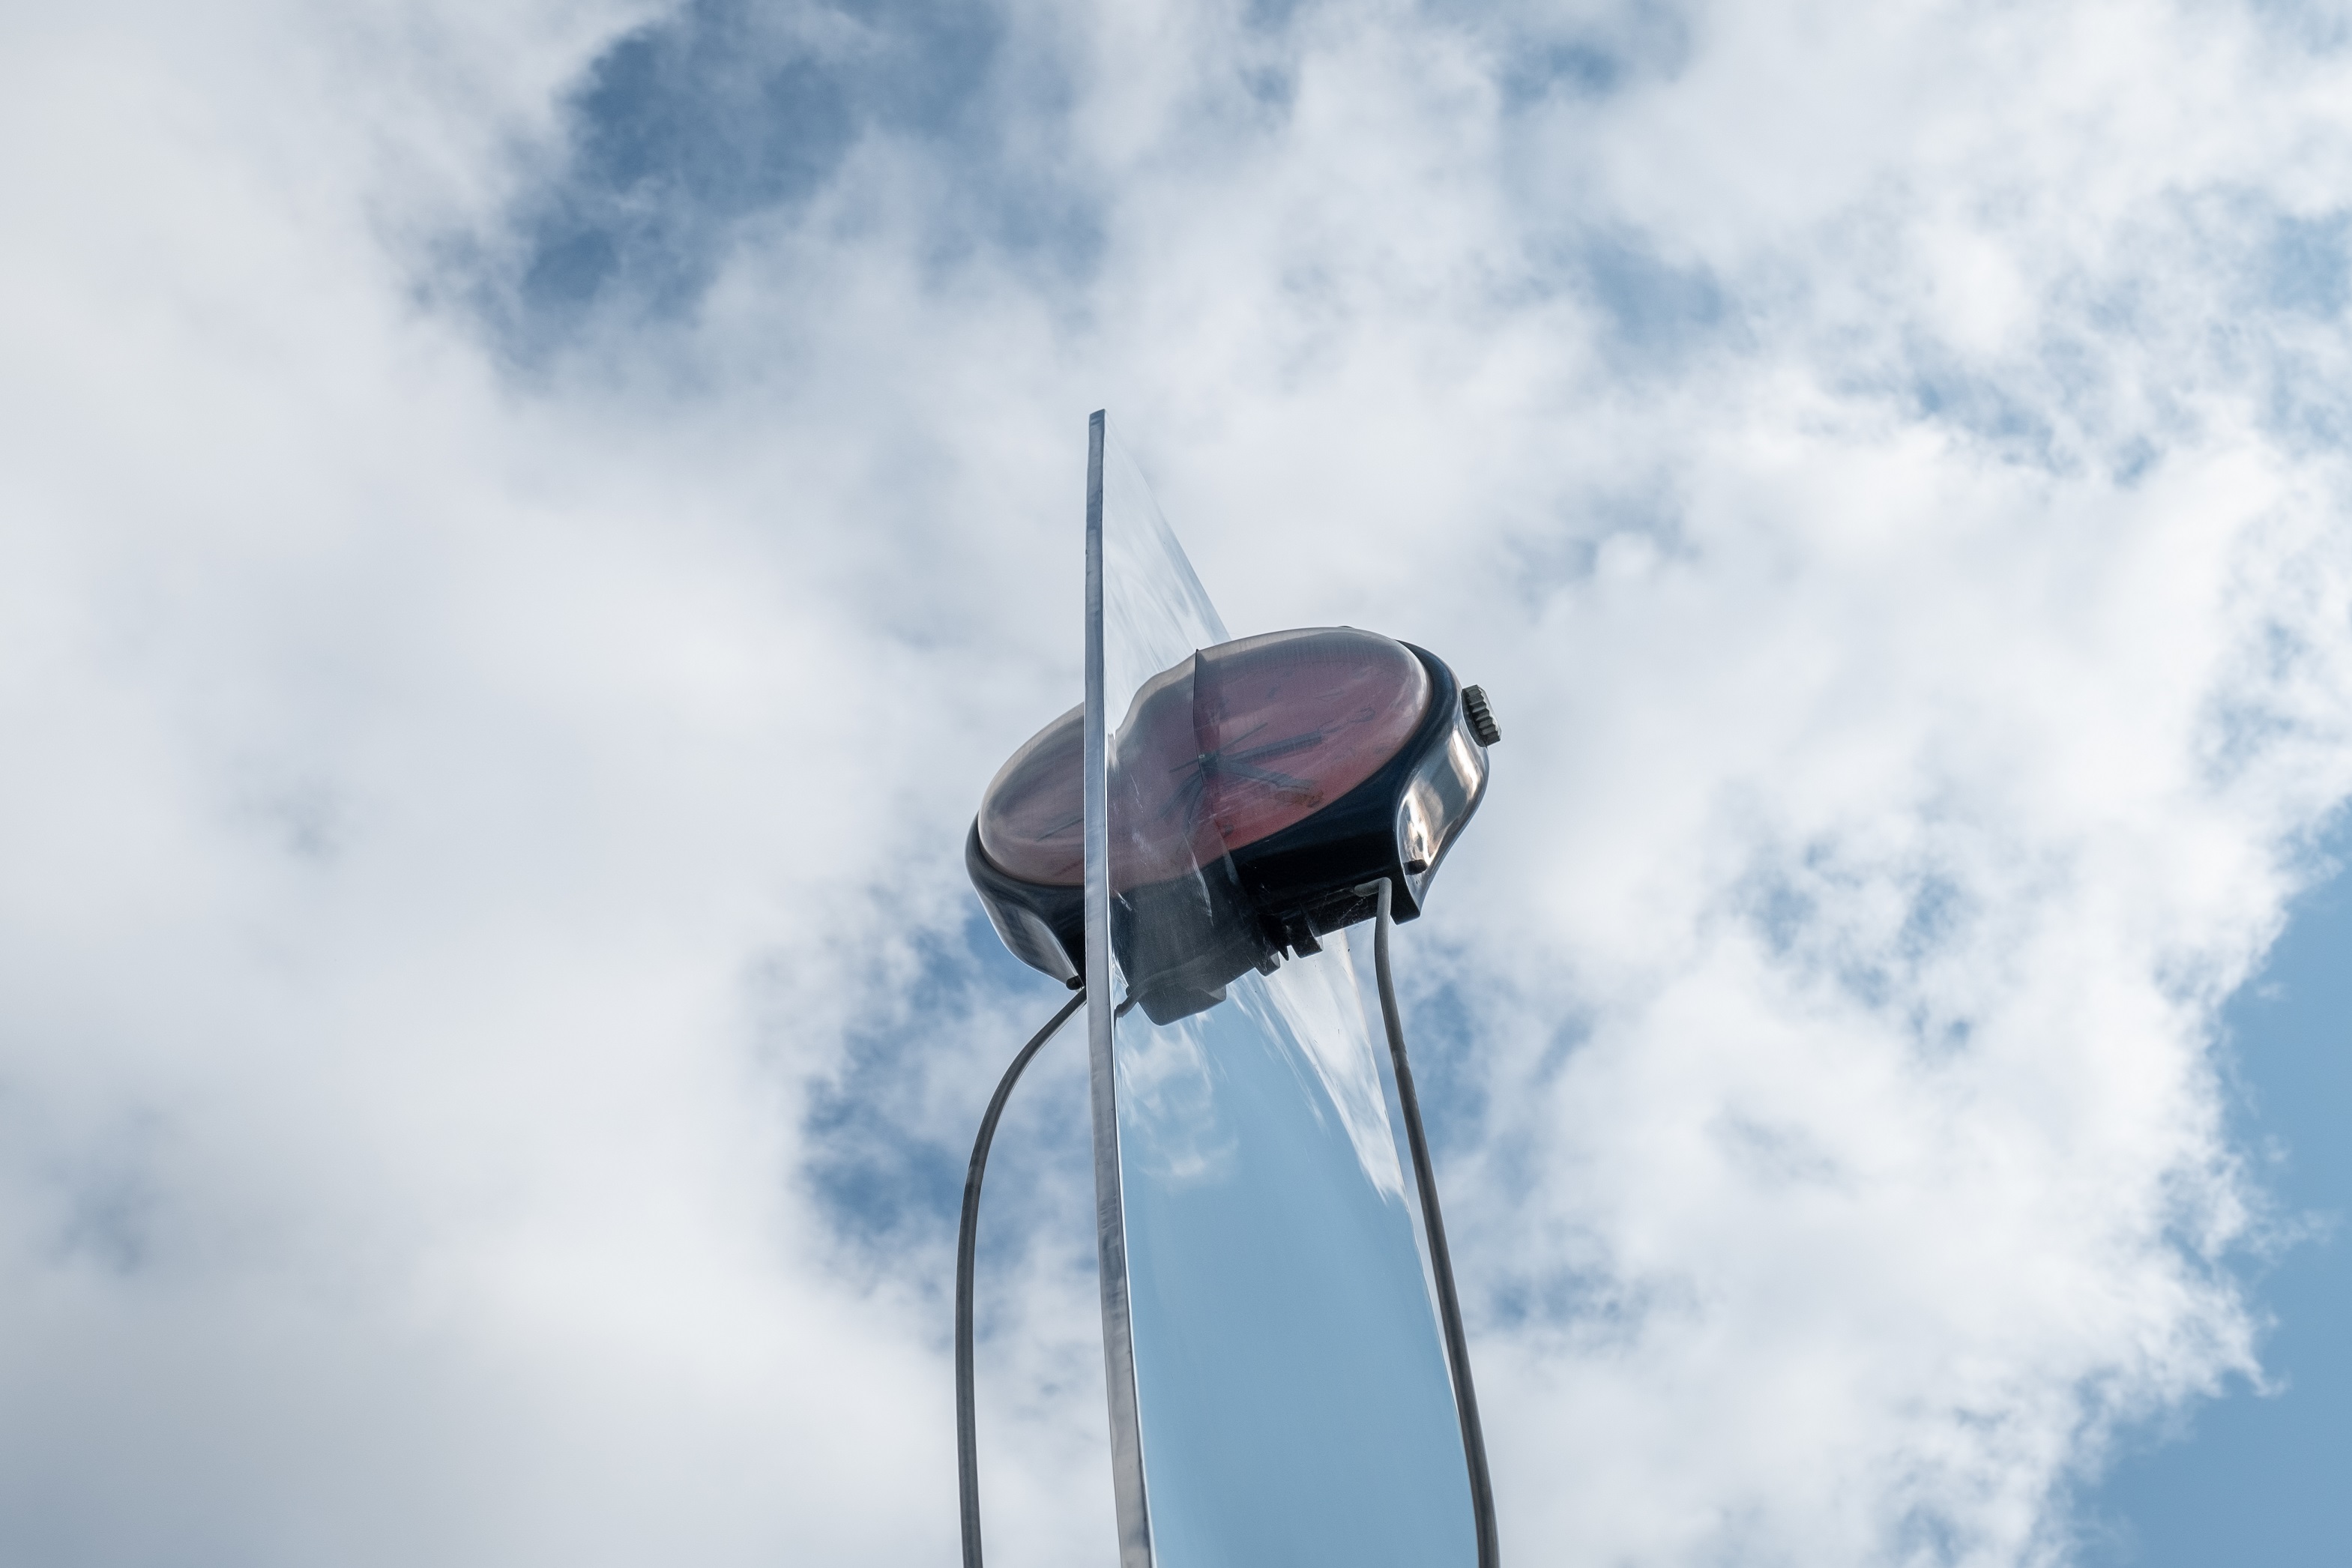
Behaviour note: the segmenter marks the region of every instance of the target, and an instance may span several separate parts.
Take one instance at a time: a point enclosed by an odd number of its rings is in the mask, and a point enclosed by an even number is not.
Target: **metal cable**
[[[1013,1059],[1000,1082],[982,1121],[969,1166],[963,1195],[957,1257],[955,1340],[958,1449],[964,1568],[982,1568],[976,1449],[976,1415],[973,1373],[973,1297],[978,1215],[984,1168],[995,1129],[1013,1088],[1034,1056],[1085,1003],[1086,992],[1082,988],[1033,1037]]]
[[[1385,877],[1377,883],[1378,907],[1374,948],[1378,991],[1418,1186],[1466,1461],[1475,1531],[1479,1568],[1499,1568],[1499,1544],[1488,1468],[1464,1329],[1432,1163],[1409,1063],[1391,968],[1391,884]]]

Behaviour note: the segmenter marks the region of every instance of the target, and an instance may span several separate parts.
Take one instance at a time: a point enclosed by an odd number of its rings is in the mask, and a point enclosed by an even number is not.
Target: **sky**
[[[1345,622],[1427,646],[1491,693],[1504,732],[1491,793],[1398,952],[1512,1561],[1530,1563],[2029,1565],[2317,1561],[2344,1518],[2310,1483],[2352,1425],[2345,1250],[2342,804],[2352,789],[2352,11],[2330,5],[820,5],[98,0],[0,15],[0,1561],[87,1565],[912,1563],[955,1549],[949,1278],[962,1161],[995,1074],[1060,995],[1001,952],[963,881],[962,835],[995,765],[1076,697],[1086,416],[1108,406],[1234,634]],[[981,1428],[992,1554],[1004,1563],[1098,1563],[1112,1543],[1080,1062],[1047,1052],[1000,1132],[982,1255]]]
[[[2352,1295],[2352,1258],[2343,1230],[2352,1203],[2352,1155],[2340,1134],[2352,1104],[2352,998],[2343,956],[2352,948],[2352,889],[2339,874],[2304,902],[2256,980],[2233,999],[2224,1016],[2231,1113],[2275,1206],[2293,1222],[2246,1273],[2266,1326],[2260,1368],[2224,1402],[2183,1409],[2130,1436],[2102,1492],[2084,1499],[2094,1563],[2169,1568],[2233,1560],[2324,1565],[2352,1538],[2352,1503],[2337,1480],[2344,1455],[2352,1451],[2352,1347],[2341,1330]],[[2341,834],[2330,847],[2341,861]]]

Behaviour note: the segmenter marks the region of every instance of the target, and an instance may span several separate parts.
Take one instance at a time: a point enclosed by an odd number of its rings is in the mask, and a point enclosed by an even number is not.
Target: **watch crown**
[[[1486,695],[1481,686],[1473,685],[1463,688],[1462,700],[1465,715],[1475,736],[1482,746],[1490,747],[1497,743],[1501,738],[1499,727],[1493,716]]]

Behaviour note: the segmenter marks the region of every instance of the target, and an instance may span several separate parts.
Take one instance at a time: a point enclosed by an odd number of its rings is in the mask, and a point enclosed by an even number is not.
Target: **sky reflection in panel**
[[[1475,1556],[1460,1434],[1376,1053],[1345,942],[1332,942],[1319,952],[1224,981],[1224,1001],[1160,996],[1126,1011],[1114,1024],[1120,1208],[1123,1231],[1137,1419],[1153,1560],[1160,1568],[1286,1568],[1305,1562],[1469,1568]],[[1109,879],[1120,997],[1136,965],[1148,993],[1170,950],[1201,952],[1243,907],[1219,826],[1286,786],[1283,736],[1216,731],[1228,694],[1192,663],[1195,651],[1228,641],[1224,627],[1131,461],[1111,440],[1103,465],[1103,712],[1118,729],[1109,752]],[[1229,965],[1208,965],[1206,993]],[[1230,764],[1210,778],[1213,753]]]

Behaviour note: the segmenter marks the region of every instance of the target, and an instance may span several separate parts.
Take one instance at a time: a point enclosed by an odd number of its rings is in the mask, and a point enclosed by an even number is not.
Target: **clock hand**
[[[1202,772],[1246,773],[1246,765],[1321,745],[1327,737],[1321,731],[1303,732],[1285,740],[1238,751],[1230,743],[1214,751],[1202,752],[1194,758],[1170,769],[1170,773]],[[1244,739],[1265,727],[1263,723],[1237,739]]]
[[[1248,731],[1213,750],[1201,752],[1193,758],[1169,770],[1172,773],[1181,772],[1186,769],[1199,766],[1204,759],[1219,757],[1231,753],[1234,746],[1267,727],[1267,721],[1262,721]]]
[[[1320,745],[1326,737],[1318,731],[1300,734],[1285,741],[1272,742],[1237,752],[1229,747],[1223,752],[1225,765],[1259,762]]]
[[[1181,806],[1185,809],[1188,826],[1197,822],[1199,804],[1206,790],[1209,769],[1199,768],[1181,784],[1159,814],[1160,820],[1167,820]]]
[[[1302,791],[1310,790],[1314,787],[1311,782],[1270,770],[1228,763],[1219,769],[1222,775],[1241,778],[1286,790]]]
[[[1319,730],[1237,752],[1231,745],[1201,754],[1169,771],[1188,774],[1158,815],[1164,821],[1184,809],[1188,824],[1197,823],[1201,803],[1213,775],[1245,780],[1312,798],[1315,787],[1310,781],[1254,765],[1258,762],[1321,745],[1326,736]],[[1267,727],[1262,722],[1236,739],[1246,739]]]

